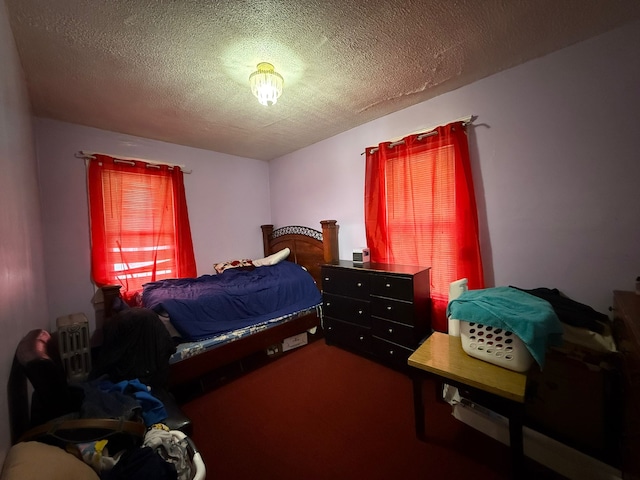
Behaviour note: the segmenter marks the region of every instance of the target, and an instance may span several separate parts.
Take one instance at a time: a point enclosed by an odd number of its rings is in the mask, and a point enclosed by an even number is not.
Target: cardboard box
[[[610,355],[599,354],[570,346],[562,350],[554,349],[547,352],[544,369],[533,368],[529,373],[525,411],[525,424],[574,448],[607,462],[615,464],[618,453],[616,440],[619,436],[620,421],[618,417],[620,393],[616,364]]]
[[[286,352],[307,344],[308,342],[308,335],[306,331],[302,333],[285,339],[281,343],[275,344],[267,347],[266,352],[269,357],[276,357],[281,355]]]
[[[304,345],[308,344],[308,339],[307,332],[303,332],[303,333],[284,339],[282,345],[282,351],[285,352]]]

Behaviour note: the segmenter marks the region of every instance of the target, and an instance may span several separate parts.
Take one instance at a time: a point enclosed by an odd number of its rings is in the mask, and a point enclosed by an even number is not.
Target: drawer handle
[[[392,306],[388,306],[386,307],[387,311],[391,311],[392,310]]]
[[[391,335],[393,332],[393,328],[389,328],[388,331]]]
[[[389,355],[393,356],[394,355],[394,351],[392,350],[390,350],[389,353]]]
[[[330,280],[330,277],[324,277],[324,281],[326,282]]]
[[[332,305],[331,304],[330,302],[326,302],[326,306],[328,307]]]
[[[359,336],[359,340],[362,341],[364,341],[364,336],[360,335],[362,336]]]
[[[331,331],[333,328],[330,326],[328,326],[327,329],[329,331]]]
[[[358,314],[361,315],[363,314],[363,310],[359,309],[361,310],[358,310]]]
[[[358,286],[356,287],[362,287],[362,283],[360,282],[359,281],[356,285]]]
[[[386,285],[385,285],[388,289],[389,287],[390,289],[391,285],[390,283],[386,283]]]

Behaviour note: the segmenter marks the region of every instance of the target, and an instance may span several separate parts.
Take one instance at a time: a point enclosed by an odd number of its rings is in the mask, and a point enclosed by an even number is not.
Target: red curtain
[[[124,298],[131,303],[136,293],[141,292],[143,283],[168,278],[196,277],[196,268],[184,189],[183,174],[180,168],[163,165],[152,165],[141,161],[119,160],[103,155],[95,155],[88,165],[88,183],[92,248],[91,255],[93,280],[96,285],[119,284]]]
[[[467,278],[469,289],[485,288],[479,242],[477,212],[470,165],[466,129],[462,122],[455,122],[423,135],[411,135],[396,143],[387,142],[366,150],[365,199],[365,220],[367,245],[371,250],[372,262],[414,265],[431,267],[432,326],[435,330],[447,332],[446,311],[449,283],[460,278]]]

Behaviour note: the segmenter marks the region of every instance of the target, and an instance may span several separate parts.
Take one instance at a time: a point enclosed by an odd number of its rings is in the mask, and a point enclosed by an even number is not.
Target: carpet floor
[[[277,479],[281,480],[368,479],[509,479],[509,448],[455,419],[451,414],[451,407],[434,399],[434,384],[424,381],[427,431],[426,441],[418,440],[415,435],[411,381],[408,376],[372,361],[318,340],[220,384],[185,401],[181,406],[193,423],[192,437],[204,460],[209,480]],[[528,478],[562,478],[536,464],[528,463]]]

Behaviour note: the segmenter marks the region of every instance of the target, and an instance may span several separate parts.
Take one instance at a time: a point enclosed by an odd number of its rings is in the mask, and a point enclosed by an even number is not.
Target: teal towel
[[[497,287],[492,288],[465,291],[457,298],[450,301],[447,307],[447,317],[494,327],[510,331],[517,335],[524,343],[534,359],[543,368],[547,346],[562,344],[562,326],[551,304],[545,300],[511,287]]]

